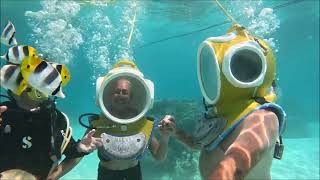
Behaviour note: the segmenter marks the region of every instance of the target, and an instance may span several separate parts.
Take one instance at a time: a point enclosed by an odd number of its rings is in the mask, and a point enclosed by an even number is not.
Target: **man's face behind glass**
[[[113,91],[112,97],[112,101],[114,105],[125,105],[129,103],[130,102],[131,90],[131,85],[129,81],[125,79],[119,79],[118,81],[117,79],[116,85]]]

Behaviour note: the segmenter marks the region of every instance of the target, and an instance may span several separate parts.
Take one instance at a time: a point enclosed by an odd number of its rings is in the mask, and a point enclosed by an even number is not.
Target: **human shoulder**
[[[272,110],[268,109],[261,109],[257,110],[251,113],[250,115],[259,115],[263,116],[268,115],[272,115],[276,116],[276,115]]]
[[[273,132],[277,132],[279,127],[278,118],[276,114],[272,111],[267,109],[261,109],[254,112],[247,116],[243,124],[243,128],[251,128],[256,126],[257,127],[263,127],[258,125],[264,125],[262,126],[266,128],[270,131]]]
[[[250,114],[247,118],[249,118],[256,121],[263,120],[261,121],[268,120],[274,120],[272,121],[278,120],[278,118],[276,114],[272,111],[267,109],[262,109],[258,110]]]

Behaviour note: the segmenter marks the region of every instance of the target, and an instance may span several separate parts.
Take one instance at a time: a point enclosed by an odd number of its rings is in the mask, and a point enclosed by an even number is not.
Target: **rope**
[[[217,24],[211,25],[207,27],[197,30],[182,34],[181,34],[174,36],[169,37],[159,40],[148,43],[137,47],[137,48],[141,48],[155,44],[165,41],[172,39],[173,39],[186,36],[196,33],[210,29],[221,25],[227,24],[230,21],[225,21]]]
[[[135,7],[135,12],[132,22],[131,31],[130,31],[128,39],[127,44],[130,45],[132,36],[134,30],[136,18],[137,11],[136,13],[136,9]]]
[[[305,1],[307,0],[293,0],[288,2],[287,2],[276,6],[271,9],[275,10],[280,9],[288,6],[291,5]]]
[[[229,14],[218,0],[215,0],[215,1],[223,12],[230,20],[233,24],[238,24],[233,17]]]
[[[142,48],[155,44],[163,42],[169,40],[182,37],[197,33],[203,31],[213,28],[223,25],[227,24],[230,22],[228,21],[224,21],[219,23],[211,25],[207,27],[200,29],[185,33],[168,37],[158,40],[147,43],[140,46],[137,46],[138,49]],[[306,1],[307,0],[294,0],[278,5],[275,6],[271,9],[276,10],[281,9],[291,5]],[[236,18],[241,18],[239,17],[238,17]]]

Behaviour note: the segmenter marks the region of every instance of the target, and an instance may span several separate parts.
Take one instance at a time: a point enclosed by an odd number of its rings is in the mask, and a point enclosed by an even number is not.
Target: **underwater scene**
[[[284,148],[282,160],[272,159],[271,179],[320,179],[319,169],[319,0],[313,0],[193,0],[1,0],[1,33],[9,21],[14,25],[17,44],[33,46],[40,55],[56,63],[67,65],[71,78],[67,85],[62,87],[65,98],[57,98],[57,108],[69,117],[74,140],[82,138],[87,129],[80,124],[78,119],[81,114],[88,113],[100,114],[101,110],[98,105],[96,86],[98,77],[105,77],[119,60],[127,59],[133,61],[145,78],[153,82],[154,94],[153,105],[145,114],[160,120],[167,114],[173,115],[177,126],[190,133],[194,132],[195,124],[204,114],[203,97],[208,95],[203,95],[205,87],[199,84],[198,62],[200,45],[208,38],[226,35],[233,24],[240,24],[251,34],[263,40],[272,49],[276,63],[276,84],[277,104],[282,107],[286,115],[286,123],[282,137]],[[172,137],[169,141],[167,157],[163,162],[155,160],[148,149],[140,161],[143,180],[202,180],[199,169],[200,151],[189,149]],[[60,179],[74,179],[97,179],[99,160],[96,150],[85,157],[69,172]],[[8,46],[1,44],[1,56],[8,52]],[[159,138],[159,132],[156,128],[153,134]],[[1,59],[1,68],[7,63]],[[1,94],[6,94],[5,88],[1,88]],[[7,101],[1,97],[1,102]],[[218,39],[219,43],[225,41]]]

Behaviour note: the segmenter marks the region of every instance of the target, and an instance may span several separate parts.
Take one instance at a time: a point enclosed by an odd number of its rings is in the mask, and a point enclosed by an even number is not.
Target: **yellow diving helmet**
[[[154,86],[152,81],[145,79],[143,75],[132,61],[124,59],[117,62],[114,66],[112,70],[110,70],[106,76],[98,78],[96,84],[96,100],[97,104],[100,108],[105,116],[109,119],[117,123],[124,124],[134,123],[142,118],[153,105],[154,93]],[[112,97],[113,89],[116,82],[120,79],[124,79],[128,80],[131,84],[132,88],[132,99],[130,102],[130,106],[135,109],[136,113],[133,113],[130,117],[124,118],[118,116],[112,113],[110,104]]]
[[[216,37],[212,37],[205,40],[199,47],[197,57],[197,75],[200,86],[205,102],[213,107],[208,113],[209,115],[223,117],[227,122],[224,130],[233,125],[239,119],[260,105],[256,100],[260,98],[272,103],[276,100],[276,96],[274,92],[271,88],[275,78],[276,67],[275,66],[275,59],[269,46],[262,40],[248,34],[244,28],[238,25],[235,25],[228,30],[227,35]]]
[[[108,73],[106,76],[98,78],[96,84],[96,102],[102,112],[99,116],[91,119],[91,126],[96,129],[94,136],[102,138],[104,148],[98,150],[99,158],[108,159],[138,159],[142,157],[148,145],[155,127],[157,127],[157,122],[151,118],[144,116],[153,105],[154,93],[154,86],[152,81],[145,79],[143,75],[132,61],[128,60],[119,60]]]

